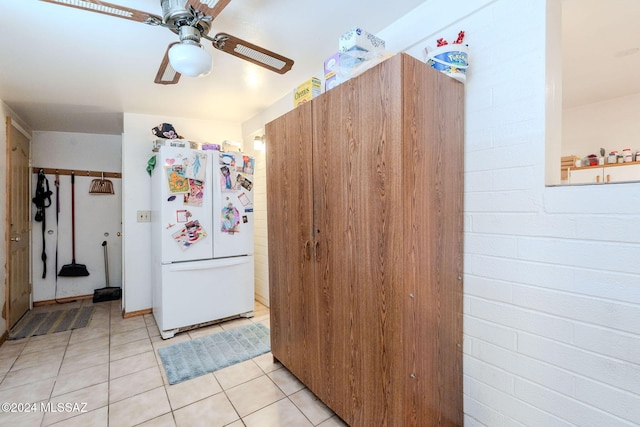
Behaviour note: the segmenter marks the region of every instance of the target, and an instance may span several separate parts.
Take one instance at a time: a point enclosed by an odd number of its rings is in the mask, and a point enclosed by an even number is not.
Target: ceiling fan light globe
[[[212,66],[212,59],[208,52],[203,49],[201,45],[197,44],[178,43],[171,47],[168,53],[170,63],[174,70],[181,74],[193,77],[197,77],[206,75],[210,73]]]

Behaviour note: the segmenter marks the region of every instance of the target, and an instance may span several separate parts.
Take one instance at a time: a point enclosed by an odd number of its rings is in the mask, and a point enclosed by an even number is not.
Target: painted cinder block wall
[[[559,151],[547,141],[558,131],[547,115],[548,95],[556,94],[554,70],[548,73],[545,60],[556,56],[560,43],[546,42],[547,26],[556,25],[557,0],[506,0],[488,1],[476,11],[464,11],[443,0],[424,3],[421,14],[426,27],[436,21],[428,41],[441,34],[450,37],[459,29],[467,30],[471,53],[471,64],[466,89],[465,170],[464,336],[464,401],[466,425],[608,425],[636,425],[640,423],[640,240],[640,228],[632,226],[640,221],[640,183],[620,184],[611,186],[545,187],[545,168],[559,166],[551,163]],[[439,11],[454,9],[458,13],[447,22],[438,21]],[[417,56],[423,42],[407,50]]]
[[[445,0],[429,0],[379,34],[392,52],[405,51],[422,60],[424,46],[434,46],[437,38],[455,39],[459,30],[466,30],[471,64],[466,85],[464,299],[464,409],[466,426],[611,426],[640,424],[640,225],[640,183],[563,187],[545,186],[548,156],[550,168],[559,169],[558,127],[559,117],[547,116],[547,96],[556,94],[557,67],[545,65],[546,58],[557,58],[560,43],[546,43],[547,26],[556,24],[552,11],[558,8],[559,0],[490,0],[451,3]],[[254,131],[286,110],[284,100],[243,125],[243,132]]]

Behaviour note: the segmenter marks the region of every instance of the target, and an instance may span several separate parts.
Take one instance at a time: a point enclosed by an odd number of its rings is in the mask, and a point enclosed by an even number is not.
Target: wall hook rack
[[[108,172],[98,171],[78,170],[65,169],[53,168],[49,168],[33,167],[32,170],[33,173],[38,173],[41,169],[46,174],[56,175],[54,174],[63,175],[71,175],[72,173],[79,177],[81,176],[103,178],[113,178],[118,179],[122,178],[122,174],[118,172]]]

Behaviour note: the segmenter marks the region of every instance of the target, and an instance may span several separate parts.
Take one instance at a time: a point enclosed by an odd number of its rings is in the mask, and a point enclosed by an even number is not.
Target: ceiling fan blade
[[[130,8],[97,0],[40,0],[49,3],[61,5],[108,15],[121,18],[149,24],[152,25],[158,25],[162,23],[162,18],[156,15]]]
[[[180,78],[181,74],[174,70],[170,63],[168,53],[170,48],[174,45],[180,42],[174,42],[169,45],[166,50],[162,61],[155,78],[153,83],[165,85],[177,84]]]
[[[188,0],[185,6],[192,6],[196,10],[202,11],[205,16],[210,16],[215,19],[220,12],[229,4],[231,0]]]
[[[263,67],[280,74],[284,74],[292,68],[294,61],[290,59],[225,33],[219,33],[211,39],[215,48]]]

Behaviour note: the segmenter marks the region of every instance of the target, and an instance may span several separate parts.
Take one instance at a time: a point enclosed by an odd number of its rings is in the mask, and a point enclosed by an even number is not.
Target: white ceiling
[[[211,34],[223,31],[293,59],[295,63],[292,70],[284,75],[274,73],[207,46],[215,61],[211,75],[199,78],[182,77],[177,86],[154,85],[153,80],[168,44],[178,39],[169,29],[34,0],[1,0],[0,5],[0,98],[35,130],[117,134],[122,133],[122,112],[235,121],[241,122],[247,120],[292,91],[296,86],[312,76],[322,72],[324,58],[338,50],[338,37],[355,25],[376,33],[414,8],[425,0],[398,0],[391,5],[387,0],[325,0],[321,2],[309,0],[233,0],[213,22]],[[109,2],[162,16],[160,0],[111,0]]]
[[[425,0],[398,0],[391,5],[387,0],[327,0],[320,2],[308,0],[233,0],[214,21],[211,33],[223,31],[294,59],[294,68],[285,75],[276,74],[209,47],[215,66],[209,76],[198,78],[183,77],[177,86],[154,85],[153,79],[167,45],[178,38],[167,29],[34,0],[0,0],[0,11],[0,98],[35,130],[117,134],[122,133],[122,112],[243,122],[293,91],[294,87],[311,76],[321,73],[323,60],[337,49],[339,35],[357,25],[375,34],[420,4]],[[563,5],[563,88],[565,108],[640,92],[640,53],[621,56],[624,52],[640,47],[640,0],[561,0]],[[161,15],[160,0],[111,0],[112,3]]]

